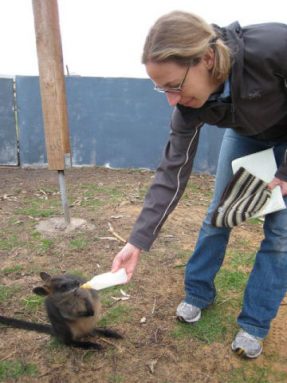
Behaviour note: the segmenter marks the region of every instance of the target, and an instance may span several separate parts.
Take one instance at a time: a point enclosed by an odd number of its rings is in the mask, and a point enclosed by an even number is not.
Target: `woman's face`
[[[152,62],[148,62],[146,65],[146,70],[148,75],[158,88],[163,88],[165,92],[168,101],[171,106],[175,106],[178,103],[187,107],[198,108],[202,107],[208,99],[211,94],[214,93],[219,86],[219,84],[214,82],[210,73],[214,63],[214,58],[213,54],[206,54],[196,66],[181,66],[173,62],[158,63]],[[182,83],[181,91],[177,92],[169,91],[170,88],[176,88],[180,86]],[[182,85],[183,78],[184,81]]]

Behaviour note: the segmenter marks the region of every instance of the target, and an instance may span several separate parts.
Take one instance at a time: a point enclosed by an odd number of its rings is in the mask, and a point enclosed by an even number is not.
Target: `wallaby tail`
[[[117,332],[113,330],[106,328],[102,328],[98,327],[94,329],[91,334],[92,335],[96,336],[97,335],[101,335],[110,338],[123,339],[123,336]]]
[[[45,333],[51,335],[52,335],[53,331],[51,326],[47,324],[43,324],[30,322],[2,316],[0,314],[0,323],[8,326],[14,328],[22,329],[31,331],[35,331],[41,333]]]

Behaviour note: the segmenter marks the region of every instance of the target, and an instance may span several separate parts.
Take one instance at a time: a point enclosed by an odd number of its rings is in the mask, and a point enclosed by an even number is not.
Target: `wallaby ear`
[[[49,295],[49,290],[47,288],[40,286],[38,287],[33,288],[33,293],[34,293],[41,296],[45,296]]]
[[[42,280],[46,282],[51,280],[51,275],[46,272],[40,272],[40,276]]]

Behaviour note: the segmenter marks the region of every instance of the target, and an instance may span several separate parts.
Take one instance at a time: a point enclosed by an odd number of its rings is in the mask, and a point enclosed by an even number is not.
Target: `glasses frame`
[[[187,69],[183,78],[178,87],[163,88],[159,87],[156,85],[154,86],[154,90],[160,93],[175,93],[177,94],[182,92],[184,84],[188,75],[191,65],[188,65]]]

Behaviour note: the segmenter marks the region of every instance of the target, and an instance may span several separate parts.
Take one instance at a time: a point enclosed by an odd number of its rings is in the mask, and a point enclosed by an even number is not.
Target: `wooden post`
[[[70,153],[70,148],[68,122],[66,96],[64,74],[62,49],[61,40],[57,0],[32,0],[36,38],[40,83],[46,147],[48,162],[48,168],[51,170],[64,170],[65,166],[65,155]]]
[[[64,168],[68,158],[71,162],[68,121],[66,95],[63,62],[63,59],[57,0],[32,0],[36,38],[39,72],[43,117],[44,122],[45,138],[49,170],[57,170],[58,172],[62,203],[66,225],[70,224],[70,216],[66,193],[64,177]]]

